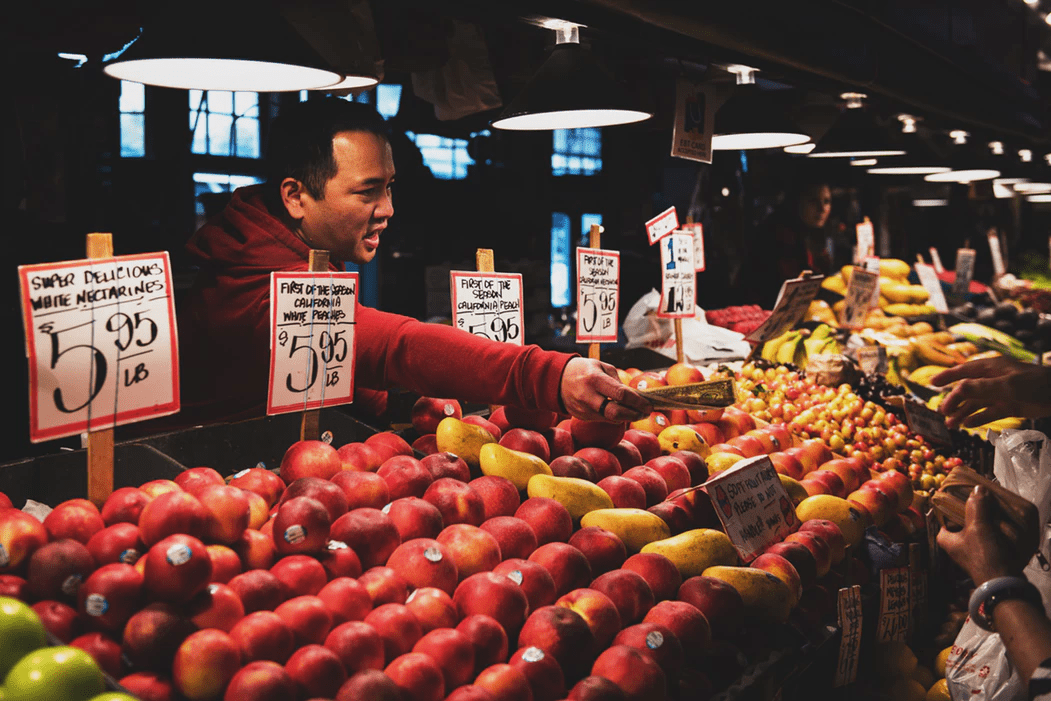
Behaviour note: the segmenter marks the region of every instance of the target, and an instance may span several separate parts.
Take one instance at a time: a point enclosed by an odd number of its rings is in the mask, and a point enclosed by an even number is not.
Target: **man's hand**
[[[621,382],[615,368],[608,364],[592,359],[574,358],[565,366],[560,389],[563,402],[569,414],[580,419],[596,421],[622,422],[637,420],[650,414],[653,408],[646,399]]]
[[[970,494],[966,503],[965,526],[961,531],[953,532],[943,529],[937,534],[937,543],[957,564],[967,572],[976,586],[996,577],[1020,575],[1025,563],[1011,562],[1012,547],[1006,540],[998,535],[996,527],[991,518],[993,497],[979,485]]]
[[[973,427],[1010,416],[1036,418],[1051,415],[1051,368],[1024,363],[1003,357],[999,357],[967,362],[942,372],[930,379],[935,386],[943,386],[959,380],[938,409],[947,417],[946,424],[951,427]]]

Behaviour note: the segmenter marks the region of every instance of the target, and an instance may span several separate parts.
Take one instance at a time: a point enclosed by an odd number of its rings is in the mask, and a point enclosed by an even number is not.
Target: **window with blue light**
[[[385,120],[397,115],[399,110],[402,92],[402,86],[399,84],[378,84],[375,89],[376,95],[375,105],[377,110]]]
[[[551,160],[552,174],[556,176],[569,175],[593,175],[600,172],[602,168],[601,147],[601,131],[597,128],[580,128],[576,129],[556,129],[553,133],[553,150]]]
[[[122,80],[119,100],[121,157],[128,157],[132,158],[145,156],[145,86],[140,83],[131,82]]]
[[[431,170],[435,177],[442,179],[466,179],[468,166],[474,165],[475,161],[468,155],[467,149],[468,141],[464,139],[453,139],[431,134],[416,134],[412,132],[406,132],[406,136],[412,140],[420,150],[425,165]]]
[[[195,192],[195,210],[198,229],[206,222],[206,212],[204,203],[201,196],[207,193],[229,193],[240,187],[261,183],[261,179],[253,176],[245,175],[218,173],[196,172],[193,177]]]
[[[590,239],[590,230],[592,225],[597,225],[601,226],[603,218],[601,214],[594,214],[586,213],[581,215],[581,228],[580,245],[586,247],[591,246]]]
[[[553,212],[551,230],[551,254],[550,271],[551,305],[555,307],[566,307],[570,305],[570,219],[567,214],[559,212]]]
[[[189,90],[189,119],[192,132],[191,153],[198,154],[247,158],[260,158],[260,138],[258,93],[252,92],[211,91]]]

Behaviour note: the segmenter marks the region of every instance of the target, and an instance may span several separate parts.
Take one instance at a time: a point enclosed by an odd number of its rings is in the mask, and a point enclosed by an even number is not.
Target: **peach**
[[[310,497],[323,504],[328,512],[332,522],[348,511],[348,499],[342,488],[330,480],[326,480],[314,477],[304,477],[290,483],[281,497],[279,504],[282,504],[293,498],[300,497]]]
[[[138,487],[152,499],[162,494],[174,491],[183,491],[173,480],[163,479],[158,479],[145,482]]]
[[[512,558],[503,561],[493,569],[493,573],[507,576],[520,586],[527,596],[530,611],[552,603],[557,599],[557,594],[554,581],[548,571],[539,563],[517,558]]]
[[[845,494],[855,490],[860,486],[860,482],[856,468],[852,459],[833,459],[819,466],[817,473],[826,471],[830,471],[836,474],[840,479],[844,487]]]
[[[337,656],[350,676],[365,670],[383,669],[385,653],[384,640],[375,627],[363,621],[350,621],[334,627],[325,638],[324,646]]]
[[[454,524],[443,529],[436,540],[443,545],[455,563],[460,582],[474,574],[491,571],[502,559],[498,540],[489,533],[475,526],[467,524]]]
[[[481,572],[470,576],[459,585],[454,593],[453,598],[461,618],[478,614],[484,614],[492,617],[501,625],[510,638],[515,637],[525,620],[528,610],[528,599],[522,587],[509,577],[489,572]]]
[[[796,569],[791,562],[781,555],[767,551],[751,562],[751,567],[769,572],[785,583],[790,595],[790,604],[793,608],[798,602],[803,590],[802,580]]]
[[[363,622],[375,628],[383,642],[384,658],[388,664],[396,658],[411,651],[413,647],[422,636],[422,630],[418,621],[413,613],[403,604],[388,603],[378,606],[366,616]]]
[[[689,469],[684,461],[678,457],[669,455],[655,457],[643,465],[656,472],[664,480],[666,489],[669,493],[676,490],[690,487],[692,483],[692,477]],[[692,452],[698,458],[703,465],[703,459]]]
[[[401,537],[392,520],[380,510],[364,507],[347,512],[333,523],[330,530],[331,539],[343,542],[356,552],[363,568],[367,569],[385,562],[401,542]]]
[[[802,480],[806,474],[803,466],[797,457],[787,452],[775,452],[768,455],[777,472],[797,480]]]
[[[813,532],[822,537],[829,546],[832,563],[837,564],[845,558],[845,539],[841,530],[838,525],[828,519],[811,519],[802,523],[798,532]]]
[[[362,572],[362,567],[360,561],[355,552],[344,543],[330,540],[326,543],[325,550],[322,554],[316,556],[323,566],[330,580],[339,577],[358,577]]]
[[[786,536],[784,542],[801,544],[809,550],[814,557],[816,568],[816,577],[820,578],[826,575],[830,570],[832,559],[830,546],[821,535],[815,532],[807,531],[797,531]]]
[[[614,603],[617,608],[623,625],[629,625],[640,622],[646,613],[655,604],[653,592],[644,578],[635,571],[624,569],[617,569],[601,575],[592,582],[590,587],[607,595]]]
[[[618,685],[604,677],[589,675],[580,680],[570,691],[566,701],[625,701],[625,695]]]
[[[146,591],[157,599],[179,603],[187,601],[204,588],[211,579],[212,564],[205,545],[197,539],[187,535],[177,534],[163,539],[150,548],[144,558],[144,586]]]
[[[600,480],[597,485],[609,495],[615,507],[620,508],[633,508],[644,509],[647,505],[647,497],[645,489],[639,481],[619,475],[610,475]]]
[[[51,540],[71,539],[86,544],[94,534],[102,530],[106,525],[97,507],[91,502],[85,499],[72,499],[61,503],[52,510],[43,520],[43,525]]]
[[[642,430],[635,428],[630,428],[625,431],[623,439],[634,444],[639,451],[644,464],[649,461],[661,455],[661,450],[659,442],[656,435],[660,431],[655,431]]]
[[[451,416],[458,419],[462,418],[463,414],[461,404],[455,399],[444,399],[422,396],[413,404],[410,413],[410,421],[414,429],[420,434],[427,434],[434,433],[439,422],[446,417]]]
[[[645,371],[632,377],[629,383],[629,387],[640,389],[650,389],[668,385],[661,374],[653,371]]]
[[[499,663],[490,666],[480,672],[474,682],[474,686],[489,690],[498,701],[532,701],[532,692],[527,678],[523,672],[505,663]]]
[[[464,422],[481,427],[487,431],[498,441],[502,437],[503,429],[498,425],[492,421],[477,415],[468,415],[461,418]],[[502,415],[502,410],[499,411]]]
[[[427,489],[433,481],[433,477],[430,471],[417,459],[409,455],[394,455],[383,463],[376,473],[387,482],[390,498],[394,500],[408,496],[422,497]]]
[[[274,506],[279,500],[286,486],[284,480],[276,474],[264,468],[255,467],[243,470],[235,474],[228,485],[250,491],[260,495],[265,499],[269,507]]]
[[[357,581],[368,591],[374,607],[392,603],[403,604],[409,596],[409,584],[398,572],[388,566],[376,566],[368,570],[359,577]]]
[[[672,631],[662,625],[651,622],[642,622],[622,629],[613,642],[613,646],[626,645],[641,651],[659,665],[668,678],[677,679],[684,662],[684,649],[681,643]]]
[[[271,661],[254,661],[242,667],[231,680],[224,695],[224,701],[281,701],[294,697],[296,692],[295,684],[283,666]]]
[[[657,603],[646,615],[643,620],[644,623],[655,623],[665,627],[673,633],[686,651],[698,651],[707,647],[711,640],[711,631],[707,618],[693,605],[683,601],[669,600]]]
[[[636,431],[653,435],[656,437],[662,431],[670,425],[670,421],[665,413],[657,411],[653,411],[648,415],[629,424],[629,428],[625,431]]]
[[[318,500],[306,496],[290,498],[280,505],[273,521],[274,544],[278,554],[283,555],[302,553],[319,553],[323,551],[329,538],[332,522],[328,509]]]
[[[116,490],[106,499],[101,510],[101,515],[105,524],[109,526],[119,523],[129,523],[137,525],[142,509],[153,498],[140,489],[132,487],[124,487]]]
[[[647,508],[649,512],[658,516],[667,524],[672,535],[676,535],[690,529],[694,528],[694,520],[689,510],[680,501],[666,500]]]
[[[299,698],[332,698],[347,679],[347,673],[339,657],[329,649],[319,644],[310,644],[300,647],[295,651],[286,663],[285,668],[294,683]]]
[[[289,447],[282,458],[279,471],[281,479],[288,484],[302,477],[317,477],[323,479],[329,479],[342,469],[342,461],[335,448],[325,442],[316,440],[302,440],[294,443]]]
[[[643,464],[641,453],[633,443],[622,439],[620,442],[608,450],[617,458],[617,459],[623,471]]]
[[[616,604],[603,592],[590,588],[580,588],[565,594],[556,601],[555,606],[568,608],[579,615],[588,624],[595,645],[587,652],[596,653],[606,648],[621,628],[621,617]]]
[[[507,423],[508,428],[523,428],[538,431],[554,426],[559,418],[556,412],[540,409],[529,409],[513,405],[505,405],[502,409],[503,416]],[[490,417],[491,421],[501,426],[498,415],[501,411],[499,410]]]
[[[482,498],[469,484],[454,478],[446,477],[432,482],[427,488],[422,497],[426,501],[434,505],[442,515],[443,525],[448,526],[455,524],[467,524],[478,527],[485,519],[485,510]]]
[[[423,587],[415,590],[409,595],[405,602],[406,607],[410,609],[417,618],[424,634],[436,629],[454,627],[459,620],[456,606],[450,595],[443,590],[431,587]]]
[[[549,446],[551,460],[564,456],[571,456],[576,450],[571,432],[567,429],[556,426],[540,431],[541,435],[545,438]]]
[[[591,671],[592,675],[604,677],[611,680],[619,686],[629,701],[662,701],[666,696],[666,677],[660,666],[651,658],[636,648],[625,645],[615,645],[606,650],[596,659]]]
[[[592,580],[590,563],[585,555],[577,548],[567,543],[553,542],[538,547],[529,557],[529,561],[542,565],[550,574],[555,585],[556,596],[561,596],[574,589],[586,587]]]
[[[232,628],[230,635],[240,648],[242,661],[246,663],[257,660],[267,660],[283,664],[291,655],[294,650],[294,634],[282,618],[272,611],[258,611],[247,615]]]
[[[519,506],[513,515],[527,523],[532,529],[536,538],[538,546],[553,542],[567,542],[573,533],[573,525],[572,518],[565,506],[556,500],[544,497],[533,497],[528,499]]]
[[[623,473],[623,477],[637,482],[645,489],[647,506],[652,506],[667,498],[669,490],[666,482],[659,472],[649,467],[639,466],[628,469]]]
[[[531,526],[523,520],[515,517],[507,516],[499,516],[487,520],[479,527],[490,534],[496,539],[500,549],[501,557],[505,560],[512,558],[527,558],[537,547],[537,540]]]
[[[172,679],[176,689],[185,697],[193,701],[215,699],[225,692],[227,686],[241,667],[240,650],[236,642],[224,631],[213,629],[204,629],[189,635],[181,644],[175,654],[172,666]]]
[[[394,525],[402,542],[417,538],[436,538],[441,531],[445,524],[440,510],[433,503],[417,497],[403,497],[387,504],[381,509],[388,517]]]
[[[531,613],[523,626],[518,639],[519,648],[536,647],[550,655],[571,677],[584,670],[579,668],[584,658],[581,652],[593,650],[595,643],[589,624],[579,613],[567,606],[547,605],[538,608]]]
[[[337,451],[341,464],[341,470],[348,471],[376,472],[386,458],[387,453],[379,450],[374,446],[359,442],[353,442],[341,446]]]
[[[206,533],[211,516],[196,498],[180,490],[164,493],[154,498],[142,509],[139,521],[140,535],[145,545],[150,546],[171,535],[182,534],[201,539],[206,537]]]
[[[450,627],[433,630],[425,634],[414,646],[413,652],[427,655],[436,663],[441,670],[447,689],[452,690],[470,682],[475,673],[475,648],[470,638],[462,632]]]
[[[678,600],[691,604],[701,612],[709,622],[714,635],[724,635],[738,626],[743,609],[743,601],[739,592],[731,584],[712,577],[696,576],[684,581],[678,592]]]
[[[229,632],[245,615],[244,606],[239,596],[226,584],[213,583],[188,602],[186,612],[192,622],[200,628],[214,628]]]
[[[412,456],[412,450],[410,444],[404,439],[392,431],[384,431],[370,436],[365,440],[365,444],[374,447],[382,453],[387,454],[387,460],[391,456],[397,455]]]
[[[742,434],[727,440],[727,444],[738,448],[745,457],[754,457],[766,453],[766,447],[761,440],[752,435]]]
[[[241,562],[243,572],[254,569],[268,569],[276,562],[277,554],[272,537],[256,530],[246,529],[232,549],[236,552]]]
[[[332,623],[334,627],[349,621],[362,621],[372,608],[372,599],[366,587],[355,579],[348,577],[338,577],[330,581],[318,592],[317,596],[327,608],[332,617]]]
[[[782,446],[779,441],[775,440],[775,437],[768,432],[760,429],[753,429],[742,435],[759,440],[763,447],[762,454],[768,454],[780,450]]]
[[[769,546],[763,554],[774,554],[782,557],[792,564],[799,576],[802,588],[808,588],[817,578],[817,565],[814,556],[806,546],[799,543],[782,541]]]
[[[421,463],[431,474],[434,480],[445,478],[453,478],[465,483],[469,482],[471,478],[469,467],[464,459],[450,452],[439,452],[435,451],[421,459]]]
[[[570,454],[558,457],[551,461],[549,465],[554,476],[563,477],[570,477],[584,479],[593,482],[597,482],[595,469],[585,460]]]
[[[508,639],[505,629],[495,618],[484,614],[472,614],[463,617],[456,627],[457,631],[464,635],[473,647],[475,663],[475,674],[491,665],[508,660]]]
[[[622,565],[622,569],[633,571],[642,577],[650,587],[655,601],[662,601],[675,598],[682,583],[682,577],[676,565],[665,556],[657,553],[638,553],[628,558]]]
[[[745,458],[743,451],[737,446],[726,443],[710,444],[710,451],[712,454],[721,453],[731,453]]]
[[[403,701],[404,697],[401,689],[382,670],[370,669],[352,675],[340,689],[335,697],[335,701]]]
[[[386,667],[385,672],[402,691],[406,699],[413,701],[441,701],[445,696],[445,687],[442,669],[430,656],[422,653],[409,652],[396,658]]]
[[[836,472],[829,470],[823,470],[819,469],[806,475],[801,483],[817,481],[823,483],[826,487],[829,493],[842,498],[846,495],[847,491],[843,481]]]
[[[684,362],[672,364],[665,372],[665,379],[668,385],[683,385],[705,381],[701,369]]]
[[[898,495],[891,485],[872,480],[863,484],[861,488],[847,495],[846,499],[853,505],[858,505],[871,516],[872,522],[878,527],[882,527],[897,510],[897,501]]]
[[[187,469],[177,475],[173,480],[183,490],[195,496],[205,487],[211,485],[216,485],[221,486],[226,484],[222,475],[217,471],[209,467],[196,467]]]
[[[312,644],[320,644],[324,641],[332,626],[332,616],[325,604],[318,596],[307,595],[292,598],[279,605],[274,611],[286,624],[293,633],[296,647]]]
[[[545,462],[549,462],[551,458],[550,453],[550,448],[547,441],[541,433],[523,428],[513,428],[502,435],[498,442],[503,446],[509,449],[534,455]]]
[[[808,479],[810,475],[806,475],[799,483],[805,491],[808,496],[814,496],[824,494],[832,494],[832,488],[827,480],[821,479]]]
[[[606,572],[619,568],[627,558],[627,552],[624,543],[615,533],[599,527],[584,527],[574,533],[569,540],[569,544],[579,549],[588,560],[593,576],[598,576]]]
[[[534,701],[555,701],[564,697],[566,692],[564,675],[561,667],[555,659],[537,647],[520,647],[511,657],[508,664],[523,673],[528,681]]]
[[[270,516],[269,512],[270,508],[264,498],[255,492],[240,488],[237,488],[248,502],[249,507],[247,528],[257,530],[261,528],[269,520]]]
[[[269,570],[274,576],[284,584],[288,596],[316,595],[327,582],[328,578],[323,565],[315,559],[306,555],[297,554],[287,556],[277,561]]]
[[[599,480],[611,475],[618,475],[622,474],[623,470],[619,460],[614,454],[607,449],[592,446],[579,449],[573,455],[588,462],[594,470],[596,479]]]
[[[227,585],[238,597],[242,602],[246,614],[262,610],[271,611],[289,596],[289,592],[285,584],[272,573],[266,570],[250,570],[231,579]]]
[[[428,433],[420,436],[414,440],[411,444],[414,454],[418,453],[422,453],[426,456],[439,452],[437,445],[437,439],[435,434]]]
[[[347,511],[365,507],[379,509],[391,501],[389,497],[389,491],[385,479],[372,472],[344,470],[335,475],[330,481],[342,490],[347,500]]]
[[[725,445],[729,437],[724,433],[723,429],[719,423],[713,422],[698,421],[690,424],[696,433],[699,434],[706,444],[712,447],[714,453],[714,445]]]
[[[449,550],[437,540],[425,538],[416,538],[405,542],[398,546],[387,561],[387,566],[396,572],[414,589],[425,587],[435,587],[451,595],[458,581],[458,571],[457,566]]]
[[[518,490],[509,479],[493,475],[491,476],[482,476],[472,480],[469,484],[482,498],[485,511],[485,519],[487,520],[496,516],[513,516],[522,503]]]
[[[104,565],[91,573],[79,586],[77,592],[77,609],[85,621],[91,622],[92,626],[110,631],[119,632],[133,614],[139,609],[144,591],[144,578],[133,566],[121,563],[113,563]]]
[[[80,584],[96,569],[95,559],[88,547],[77,540],[67,538],[48,543],[34,551],[30,557],[26,575],[27,591],[34,600],[52,599],[57,600],[74,601]]]
[[[904,512],[912,506],[913,502],[913,489],[912,484],[908,476],[895,470],[888,470],[879,474],[876,481],[881,487],[884,483],[888,485],[896,492],[896,508],[898,512]]]

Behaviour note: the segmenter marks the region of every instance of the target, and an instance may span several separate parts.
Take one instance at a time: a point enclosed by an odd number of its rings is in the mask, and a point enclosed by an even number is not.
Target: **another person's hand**
[[[560,389],[563,402],[568,413],[576,418],[595,421],[602,420],[613,422],[633,421],[644,417],[652,411],[650,403],[636,392],[621,382],[614,366],[593,359],[574,358],[565,366]]]
[[[937,534],[937,543],[957,564],[967,572],[976,586],[996,577],[1005,576],[1020,576],[1025,564],[1014,554],[1010,543],[1000,534],[992,520],[991,512],[996,501],[984,488],[977,486],[970,494],[966,503],[965,518],[965,528],[955,533],[944,528]]]
[[[944,386],[959,380],[938,409],[947,417],[946,422],[949,427],[973,427],[1010,416],[1036,418],[1051,415],[1051,367],[1029,364],[1002,357],[967,362],[946,370],[933,377],[930,381],[936,386]]]

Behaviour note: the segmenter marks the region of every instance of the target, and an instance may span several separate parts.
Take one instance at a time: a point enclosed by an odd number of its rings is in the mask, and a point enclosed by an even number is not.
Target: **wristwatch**
[[[1039,591],[1027,579],[1020,577],[1005,576],[990,579],[977,588],[972,594],[969,601],[969,614],[972,621],[981,628],[988,631],[996,631],[993,622],[993,610],[998,603],[1011,599],[1023,599],[1043,610],[1043,604]]]

